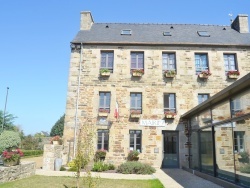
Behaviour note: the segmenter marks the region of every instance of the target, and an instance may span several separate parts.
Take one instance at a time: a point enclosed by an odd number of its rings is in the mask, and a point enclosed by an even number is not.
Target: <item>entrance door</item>
[[[179,144],[178,140],[179,140],[178,136],[178,132],[172,131],[163,131],[163,144],[164,144],[162,168],[178,168],[179,166]]]

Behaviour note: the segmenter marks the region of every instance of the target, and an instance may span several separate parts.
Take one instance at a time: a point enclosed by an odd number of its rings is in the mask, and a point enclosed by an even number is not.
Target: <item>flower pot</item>
[[[164,116],[168,119],[172,119],[175,118],[175,115],[167,114]]]
[[[100,161],[104,161],[105,159],[105,157],[100,157],[100,159],[99,157]]]
[[[131,118],[140,118],[140,115],[142,114],[131,114]]]
[[[110,72],[101,72],[101,74],[100,72],[101,76],[110,76]]]
[[[165,73],[165,77],[167,78],[171,78],[175,77],[175,74],[171,74]]]
[[[199,74],[199,78],[206,79],[210,76],[203,74]]]
[[[227,78],[236,79],[238,78],[238,75],[234,75],[232,74],[227,76],[229,77]]]
[[[131,161],[138,161],[139,159],[139,157],[133,157],[132,156]]]
[[[18,160],[4,161],[3,160],[3,165],[6,167],[14,166],[19,164],[20,163],[20,159],[16,159]]]
[[[99,114],[97,115],[104,117],[108,116],[108,113],[106,112],[99,112]]]
[[[136,77],[141,77],[143,73],[137,72],[133,72],[132,75]]]
[[[59,141],[53,141],[53,145],[60,145]]]

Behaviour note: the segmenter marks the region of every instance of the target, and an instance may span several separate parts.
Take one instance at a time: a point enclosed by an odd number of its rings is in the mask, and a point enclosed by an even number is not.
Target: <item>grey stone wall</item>
[[[19,179],[25,178],[30,176],[35,175],[36,166],[35,162],[28,162],[24,161],[23,163],[22,160],[20,165],[19,165],[8,167],[0,166],[0,183],[2,183],[12,181]]]

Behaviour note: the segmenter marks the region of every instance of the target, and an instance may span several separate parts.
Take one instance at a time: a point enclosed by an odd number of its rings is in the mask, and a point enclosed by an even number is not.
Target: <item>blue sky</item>
[[[67,0],[52,0],[48,1],[40,0],[13,0],[11,1],[1,1],[0,14],[0,110],[4,110],[7,87],[9,87],[8,101],[6,111],[18,117],[14,123],[20,126],[26,135],[36,133],[42,131],[50,131],[55,122],[64,114],[66,103],[68,73],[70,54],[70,42],[79,30],[80,16],[80,11],[91,11],[94,21],[98,23],[116,23],[120,22],[125,23],[166,23],[197,24],[230,25],[230,18],[227,14],[232,13],[234,18],[239,14],[247,14],[250,16],[250,0],[212,0],[208,1],[194,0],[185,1],[181,0],[170,1],[162,0],[129,0],[125,1],[109,0],[77,0],[71,1]]]

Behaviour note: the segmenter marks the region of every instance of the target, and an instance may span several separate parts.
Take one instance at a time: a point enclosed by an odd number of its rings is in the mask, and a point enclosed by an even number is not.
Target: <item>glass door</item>
[[[179,140],[178,136],[178,132],[172,131],[164,131],[163,134],[163,146],[164,144],[163,157],[162,168],[178,168],[179,166],[179,144],[178,140]]]

